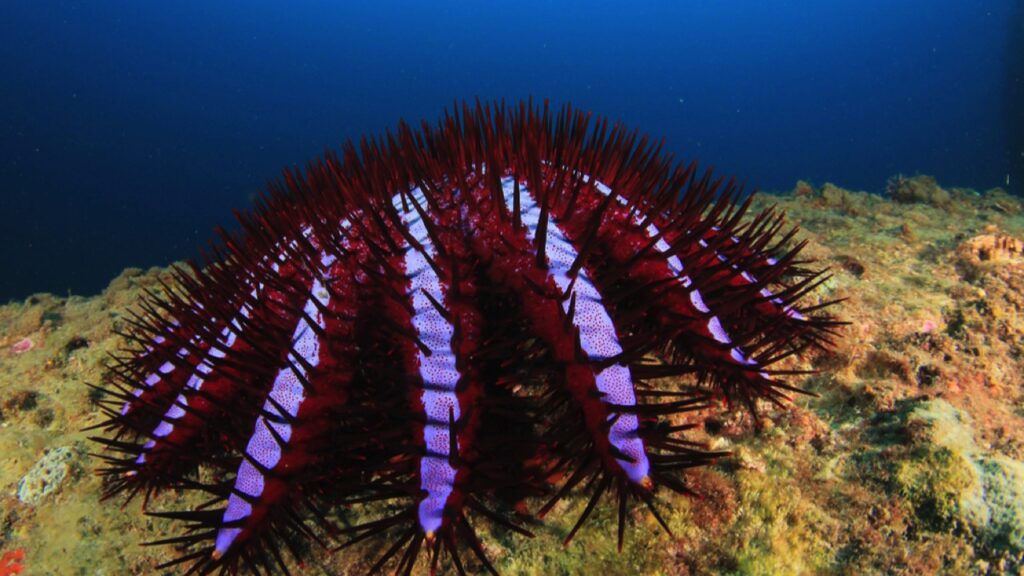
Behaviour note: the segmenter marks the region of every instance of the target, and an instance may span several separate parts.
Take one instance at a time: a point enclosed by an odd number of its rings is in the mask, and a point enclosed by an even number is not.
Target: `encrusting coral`
[[[21,574],[24,568],[22,561],[24,560],[25,554],[23,549],[18,549],[13,551],[7,552],[0,556],[0,576],[11,576],[17,574]]]

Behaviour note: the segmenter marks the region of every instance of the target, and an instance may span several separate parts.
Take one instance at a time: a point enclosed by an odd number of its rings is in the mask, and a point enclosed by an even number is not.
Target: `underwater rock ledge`
[[[925,176],[891,182],[891,197],[802,182],[787,194],[756,196],[755,209],[777,204],[810,240],[804,254],[832,267],[835,276],[819,290],[821,299],[846,298],[840,314],[851,323],[834,354],[811,359],[820,373],[792,383],[819,393],[819,398],[798,398],[787,410],[764,409],[760,434],[741,410],[704,419],[700,440],[733,455],[692,474],[705,498],[693,499],[661,493],[674,538],[662,533],[641,510],[635,516],[641,525],[628,536],[622,554],[616,552],[615,511],[601,506],[589,526],[563,551],[552,534],[565,534],[586,503],[581,497],[561,504],[555,522],[536,538],[505,549],[505,537],[486,538],[487,553],[504,574],[578,574],[584,567],[612,574],[1017,573],[1024,558],[1024,514],[1020,485],[1024,463],[1024,274],[1024,205],[1000,190],[945,189]],[[104,358],[123,344],[114,332],[142,291],[169,277],[166,269],[126,270],[99,296],[64,298],[43,294],[0,307],[0,449],[6,458],[0,476],[4,489],[0,517],[0,553],[24,548],[26,574],[143,574],[173,557],[173,550],[138,546],[153,534],[168,532],[165,521],[122,510],[99,502],[101,489],[83,429],[100,419],[95,396],[85,384],[102,381]],[[368,566],[358,553],[314,554],[306,566],[311,573],[361,574]],[[161,495],[161,509],[185,508],[187,495]]]

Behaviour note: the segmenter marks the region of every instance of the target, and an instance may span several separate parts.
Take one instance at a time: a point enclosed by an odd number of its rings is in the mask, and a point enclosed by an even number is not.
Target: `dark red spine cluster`
[[[219,246],[205,265],[175,270],[174,281],[147,295],[125,334],[131,345],[111,367],[101,427],[108,495],[149,496],[168,487],[208,493],[213,500],[197,510],[149,513],[184,522],[184,534],[160,541],[181,551],[168,565],[185,564],[189,573],[288,572],[288,554],[301,560],[310,543],[352,545],[371,540],[369,569],[410,573],[421,558],[425,566],[466,572],[468,558],[494,573],[473,524],[483,520],[531,537],[528,526],[568,495],[583,491],[589,505],[565,538],[568,542],[606,495],[617,505],[620,547],[632,501],[643,503],[661,521],[655,496],[659,487],[689,493],[685,471],[717,458],[684,437],[693,422],[677,416],[710,407],[712,394],[756,410],[759,399],[779,403],[794,388],[776,362],[811,347],[826,348],[839,322],[822,310],[829,304],[800,304],[824,277],[796,261],[801,248],[779,214],[767,212],[750,217],[736,187],[665,157],[647,139],[567,107],[553,115],[546,106],[475,105],[415,131],[404,124],[381,140],[365,140],[285,177]]]

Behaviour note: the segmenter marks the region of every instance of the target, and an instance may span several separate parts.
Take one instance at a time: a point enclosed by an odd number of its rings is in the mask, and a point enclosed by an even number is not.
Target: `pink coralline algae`
[[[25,337],[12,345],[12,350],[14,354],[21,354],[26,352],[32,349],[35,345],[32,339],[28,337]]]

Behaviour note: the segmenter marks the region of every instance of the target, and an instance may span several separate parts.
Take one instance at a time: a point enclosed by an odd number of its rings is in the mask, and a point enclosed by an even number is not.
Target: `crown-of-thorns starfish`
[[[570,108],[476,104],[416,131],[404,124],[381,140],[366,140],[284,176],[203,264],[175,270],[173,281],[148,294],[124,334],[132,346],[110,366],[102,438],[108,495],[149,496],[167,487],[210,493],[211,501],[195,510],[151,513],[185,523],[184,534],[161,541],[181,550],[166,566],[184,564],[190,573],[281,572],[308,554],[309,543],[378,541],[367,563],[371,573],[387,566],[406,574],[418,563],[465,573],[467,561],[495,571],[471,522],[484,521],[528,536],[532,503],[538,519],[575,491],[590,499],[565,541],[569,541],[606,494],[616,502],[620,548],[631,502],[640,501],[661,521],[654,495],[658,487],[689,493],[685,471],[717,457],[684,438],[692,411],[711,407],[714,394],[754,410],[758,400],[781,402],[791,390],[776,362],[811,347],[827,348],[839,322],[822,310],[830,303],[802,304],[824,277],[796,259],[802,245],[773,210],[748,217],[738,187],[670,160],[645,138]],[[691,375],[686,387],[671,376]]]

